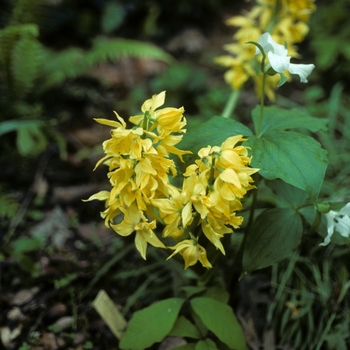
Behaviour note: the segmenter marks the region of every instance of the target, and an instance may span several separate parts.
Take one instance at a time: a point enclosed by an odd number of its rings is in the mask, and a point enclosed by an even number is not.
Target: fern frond
[[[6,73],[6,82],[8,90],[12,92],[14,96],[20,96],[28,92],[38,74],[38,70],[41,63],[42,56],[42,47],[37,38],[39,34],[38,26],[34,24],[25,24],[21,25],[8,26],[0,31],[0,63]]]
[[[115,39],[109,39],[105,37],[98,37],[93,42],[93,47],[88,53],[86,58],[89,64],[93,65],[110,60],[113,61],[125,57],[134,57],[145,58],[163,61],[163,62],[170,63],[174,61],[171,55],[170,55],[160,48],[152,44],[133,40],[119,38]]]
[[[58,85],[64,82],[65,80],[86,74],[89,70],[89,67],[85,59],[85,54],[83,50],[76,48],[70,48],[72,49],[67,49],[61,52],[57,52],[46,50],[46,57],[42,69],[43,79],[44,77],[43,88],[44,90],[55,85]]]
[[[14,0],[14,6],[12,10],[12,14],[10,19],[9,24],[12,25],[27,23],[38,23],[38,18],[43,17],[44,13],[44,7],[39,5],[45,4],[43,0]]]
[[[2,188],[0,186],[0,218],[4,218],[11,219],[15,216],[19,208],[19,203],[13,198],[8,194],[4,192]]]
[[[131,40],[116,38],[118,39],[108,39],[104,37],[94,39],[92,48],[88,51],[84,51],[76,48],[67,49],[59,53],[51,51],[46,52],[45,64],[42,68],[43,77],[46,79],[43,85],[43,89],[49,88],[55,85],[59,85],[68,79],[88,74],[94,66],[110,61],[115,61],[123,57],[142,57],[156,60],[160,60],[167,63],[171,63],[174,59],[164,51],[158,47],[152,44]]]
[[[30,35],[23,35],[15,44],[12,51],[11,69],[13,80],[13,87],[16,96],[22,96],[31,91],[40,74],[40,69],[42,65],[44,56],[42,46],[36,38]]]

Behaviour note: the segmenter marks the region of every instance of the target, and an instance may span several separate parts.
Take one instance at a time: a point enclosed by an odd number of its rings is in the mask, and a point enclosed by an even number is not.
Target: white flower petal
[[[269,33],[265,33],[261,35],[258,40],[258,44],[262,47],[265,53],[271,51],[273,51],[273,47],[269,41],[270,38],[271,40],[271,37]],[[261,54],[261,52],[259,48],[257,46],[256,50],[256,54]]]
[[[350,219],[347,215],[343,217],[342,218],[338,217],[336,219],[335,229],[344,237],[349,237],[350,235]]]
[[[282,73],[290,67],[290,56],[282,56],[269,52],[268,54],[268,58],[272,68],[277,72],[280,73]]]
[[[272,52],[281,56],[287,56],[287,50],[284,46],[279,44],[274,41],[269,33],[263,33],[258,40],[258,44],[260,44],[265,52],[265,53],[270,52]],[[260,54],[261,52],[259,48],[256,49],[256,54]]]
[[[308,65],[302,64],[290,64],[288,69],[291,74],[295,74],[299,75],[300,79],[301,82],[306,83],[308,82],[307,78],[310,73],[311,75],[312,70],[316,67],[315,66],[314,64],[306,64]]]
[[[331,240],[331,236],[333,235],[333,231],[332,233],[328,234],[325,238],[323,243],[319,244],[321,246],[325,246],[329,244]]]
[[[326,214],[325,214],[327,221],[327,235],[324,240],[324,242],[319,245],[321,246],[325,246],[329,244],[331,240],[331,238],[334,232],[334,228],[335,224],[334,219],[337,214],[337,212],[333,211],[331,211]]]
[[[346,204],[339,212],[340,215],[346,215],[350,216],[350,202]]]

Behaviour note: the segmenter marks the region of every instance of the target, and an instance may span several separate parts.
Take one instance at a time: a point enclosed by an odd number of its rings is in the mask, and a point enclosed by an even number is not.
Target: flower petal
[[[291,74],[295,74],[299,75],[300,79],[301,82],[306,83],[308,82],[307,78],[310,73],[311,75],[312,70],[316,67],[315,66],[314,64],[306,64],[308,65],[302,64],[290,64],[288,69]]]
[[[269,53],[268,51],[268,58],[272,68],[277,72],[280,73],[284,72],[284,71],[289,69],[290,65],[290,56],[282,56],[274,53],[270,51]]]

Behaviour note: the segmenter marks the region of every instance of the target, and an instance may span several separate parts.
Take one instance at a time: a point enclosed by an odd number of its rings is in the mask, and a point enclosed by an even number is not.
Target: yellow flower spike
[[[228,68],[224,75],[225,81],[235,90],[241,89],[247,80],[253,77],[255,84],[255,89],[257,96],[261,97],[261,77],[258,78],[255,69],[257,63],[254,57],[253,47],[250,48],[245,42],[252,41],[257,41],[260,36],[265,32],[270,32],[273,37],[281,44],[288,42],[290,56],[295,58],[299,56],[294,47],[295,44],[301,42],[307,34],[309,30],[307,23],[311,14],[315,9],[314,0],[257,0],[257,5],[252,7],[250,11],[244,16],[235,16],[226,21],[226,24],[238,27],[233,37],[234,44],[225,45],[224,49],[232,55],[219,57],[215,60],[217,64]],[[266,96],[273,101],[275,98],[275,92],[278,82],[268,77],[265,92]]]
[[[211,264],[208,260],[205,248],[198,244],[195,239],[185,240],[180,242],[173,247],[168,248],[175,250],[167,259],[168,260],[178,253],[182,255],[184,259],[185,263],[185,269],[196,264],[199,260],[203,267],[209,268],[213,268]]]

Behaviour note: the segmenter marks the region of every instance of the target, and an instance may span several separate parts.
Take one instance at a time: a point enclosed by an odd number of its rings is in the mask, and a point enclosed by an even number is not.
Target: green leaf
[[[185,286],[181,288],[182,292],[183,290],[187,298],[189,298],[196,294],[199,294],[205,291],[206,289],[206,287],[202,286]]]
[[[277,179],[278,180],[268,181],[266,183],[273,191],[276,195],[277,201],[277,206],[281,208],[291,208],[297,210],[303,205],[304,205],[308,197],[306,192],[288,184],[281,180]]]
[[[20,129],[34,127],[34,128],[38,128],[44,124],[41,120],[9,120],[0,123],[0,136],[9,132],[15,131]]]
[[[13,79],[15,84],[14,88],[17,96],[26,94],[32,89],[36,80],[39,76],[43,59],[43,51],[42,46],[36,38],[30,35],[25,35],[15,42],[12,52],[11,68]]]
[[[145,349],[157,342],[160,342],[172,329],[178,316],[178,314],[185,300],[180,298],[170,298],[155,303],[148,307],[134,313],[129,323],[124,336],[119,345],[120,349],[141,350]]]
[[[301,217],[298,212],[290,208],[274,208],[263,211],[256,219],[246,241],[246,245],[243,257],[243,269],[244,273],[249,273],[255,270],[261,269],[271,265],[291,255],[300,243],[302,232],[302,222]]]
[[[195,350],[219,350],[214,342],[210,339],[206,339],[198,342],[195,347]]]
[[[193,310],[200,318],[208,329],[216,335],[223,343],[227,344],[230,348],[238,350],[245,350],[247,349],[241,327],[234,314],[232,309],[226,304],[211,298],[205,297],[195,297],[190,302]]]
[[[327,129],[328,119],[315,118],[299,110],[295,109],[289,109],[291,110],[284,109],[274,106],[264,107],[263,116],[258,137],[266,133],[269,133],[274,130],[283,131],[287,129],[291,129],[300,128],[309,130],[313,132],[322,131],[326,131]],[[255,129],[256,131],[259,120],[260,114],[260,106],[256,106],[252,111],[252,115]]]
[[[125,7],[120,4],[112,2],[109,2],[105,7],[101,21],[102,21],[102,28],[104,33],[109,33],[116,29],[121,25],[123,21],[125,16],[125,12],[124,8]]]
[[[207,287],[205,293],[204,292],[202,296],[212,298],[224,303],[228,303],[230,295],[229,294],[224,288],[218,285],[214,285],[216,286]]]
[[[19,153],[23,156],[38,154],[45,149],[47,145],[47,141],[44,134],[39,128],[30,126],[30,127],[18,129],[17,137],[16,142],[17,140],[17,146]]]
[[[312,200],[316,201],[322,185],[327,165],[327,152],[321,148],[321,145],[311,137],[296,132],[286,131],[273,131],[260,137],[252,136],[245,143],[246,146],[250,146],[253,157],[252,159],[251,166],[260,169],[259,174],[269,180],[271,180],[279,178],[288,183],[307,192]]]
[[[214,146],[218,146],[229,137],[236,135],[241,135],[245,136],[252,135],[252,131],[244,125],[234,120],[216,116],[215,116],[204,122],[202,120],[194,121],[188,120],[188,124],[187,131],[184,135],[182,140],[179,146],[184,150],[190,150],[194,153],[189,157],[184,158],[197,158],[196,154],[200,149],[209,145]]]
[[[14,256],[18,256],[26,252],[34,251],[38,251],[43,246],[42,242],[38,239],[36,238],[24,237],[20,237],[13,242],[12,246],[14,250],[13,253]]]
[[[149,43],[130,39],[116,38],[112,39],[101,36],[94,39],[93,42],[93,47],[86,54],[86,59],[89,64],[92,65],[110,60],[116,60],[125,57],[134,57],[145,58],[162,61],[167,63],[171,63],[174,61],[173,57],[156,45]]]
[[[168,335],[171,336],[189,337],[190,338],[199,339],[201,336],[199,331],[196,326],[191,323],[187,318],[183,316],[179,316],[174,325],[174,326]]]
[[[281,87],[283,85],[287,82],[287,78],[286,77],[283,73],[279,73],[280,77],[280,80],[277,86],[277,87]]]

